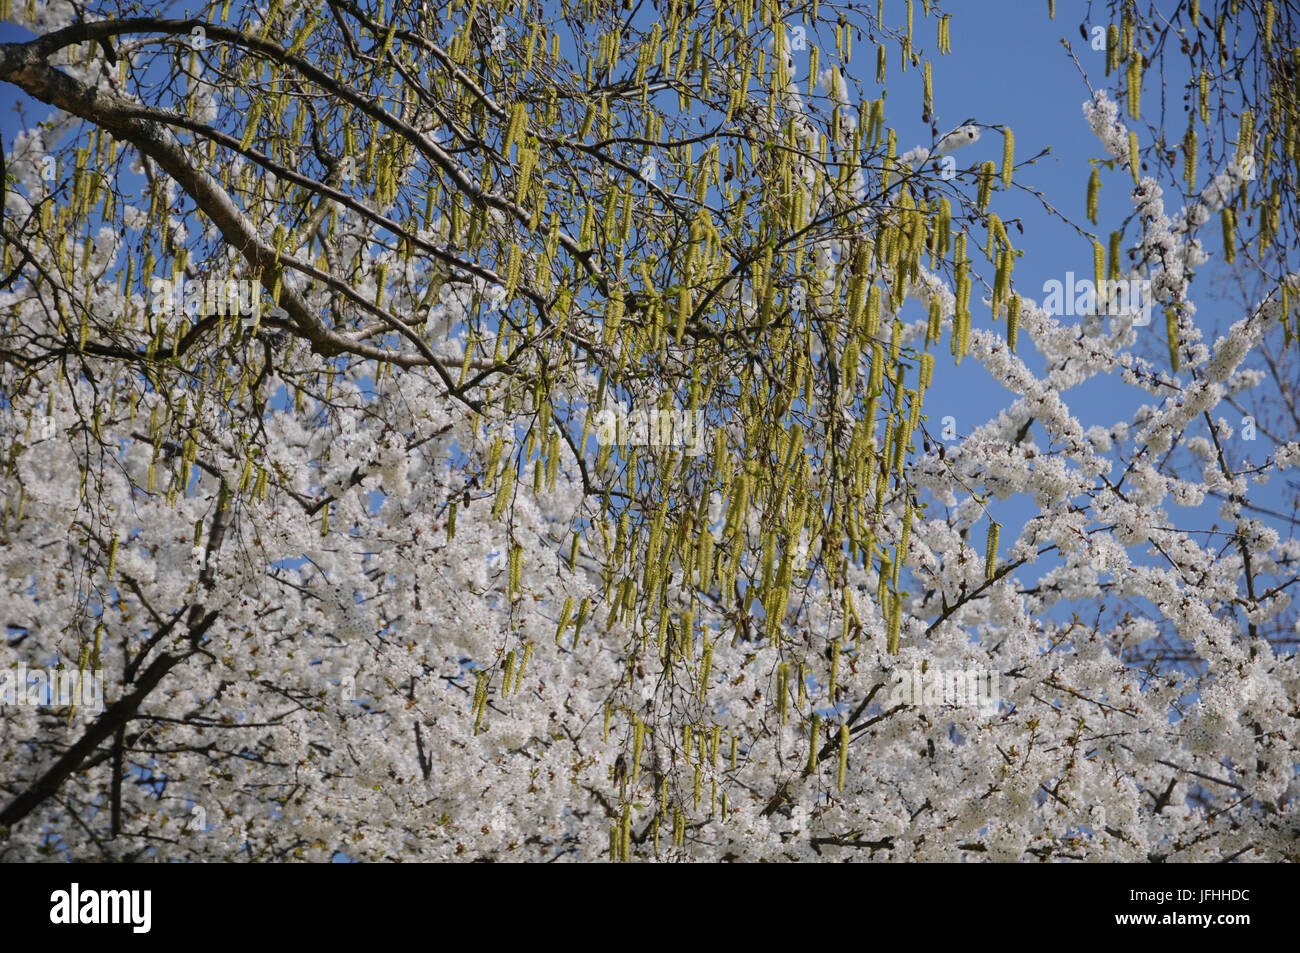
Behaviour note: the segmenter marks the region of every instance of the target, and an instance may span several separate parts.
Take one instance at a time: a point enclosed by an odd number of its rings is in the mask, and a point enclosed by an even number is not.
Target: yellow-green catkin
[[[503,513],[506,506],[510,501],[514,483],[515,471],[513,466],[508,466],[504,468],[496,499],[495,499],[492,515],[495,520]]]
[[[887,650],[890,655],[898,654],[900,647],[901,617],[901,607],[902,601],[901,594],[893,593],[890,604],[889,624],[887,642]]]
[[[867,292],[865,333],[871,338],[878,333],[882,309],[882,293],[879,286],[873,284]]]
[[[633,727],[633,754],[631,776],[632,785],[635,789],[638,782],[640,763],[644,740],[644,724],[638,716],[634,716]]]
[[[1126,79],[1127,83],[1127,106],[1129,115],[1135,119],[1140,118],[1140,104],[1142,77],[1142,53],[1134,48],[1130,53]]]
[[[995,577],[997,569],[997,558],[1000,524],[994,521],[990,521],[987,539],[984,570],[986,580],[991,580]]]
[[[1016,353],[1018,326],[1021,307],[1021,299],[1019,295],[1013,295],[1008,299],[1007,310],[1007,338],[1008,346],[1012,354]]]
[[[926,341],[927,345],[940,339],[942,327],[942,302],[937,294],[931,297],[929,305],[928,318],[928,325]]]
[[[1251,165],[1243,162],[1246,156],[1251,156],[1251,163],[1253,163],[1254,144],[1254,114],[1251,109],[1242,110],[1238,136],[1236,158],[1238,163],[1245,166],[1242,171],[1248,179],[1253,178],[1251,174]]]
[[[1167,337],[1171,370],[1176,373],[1180,368],[1179,343],[1179,331],[1177,314],[1174,308],[1165,309]]]
[[[514,693],[518,693],[521,688],[525,670],[530,659],[534,647],[533,643],[529,642],[524,644],[524,654],[520,662],[516,675],[514,689]]]
[[[488,694],[488,686],[487,679],[489,674],[487,670],[478,670],[476,674],[476,685],[474,701],[474,709],[475,721],[474,734],[478,733],[481,727],[481,723],[486,710]]]
[[[1011,266],[1013,259],[1010,249],[1004,248],[997,253],[997,267],[991,303],[992,316],[996,321],[1001,303],[1005,300],[1009,286]]]
[[[511,546],[509,554],[508,598],[512,599],[520,592],[521,584],[521,577],[523,545],[516,543]]]
[[[699,687],[698,691],[700,702],[704,701],[707,695],[708,681],[711,670],[713,648],[713,644],[706,637],[703,642]]]
[[[1194,125],[1190,124],[1183,143],[1184,151],[1184,176],[1189,192],[1195,192],[1198,142],[1198,137]]]
[[[556,633],[556,645],[560,643],[563,633],[569,622],[573,606],[573,600],[572,596],[567,596],[562,607]]]
[[[1003,186],[1008,188],[1011,184],[1014,162],[1014,135],[1010,127],[1004,127],[1004,138],[1001,175]]]
[[[1098,224],[1098,199],[1101,186],[1101,180],[1098,168],[1094,165],[1089,178],[1087,192],[1087,215],[1090,222],[1094,225]]]
[[[1138,139],[1135,131],[1130,130],[1128,134],[1129,156],[1129,162],[1133,178],[1135,185],[1140,185],[1140,169]]]
[[[1122,265],[1121,259],[1122,237],[1122,232],[1117,230],[1112,232],[1109,238],[1108,249],[1107,279],[1113,281],[1120,278]]]
[[[992,190],[992,185],[995,173],[995,165],[990,159],[981,164],[977,195],[977,204],[981,213],[987,212]]]
[[[511,650],[507,655],[504,661],[504,665],[502,689],[502,695],[505,695],[511,685],[514,674],[517,655],[516,650]]]
[[[834,698],[838,680],[840,651],[840,640],[837,638],[832,640],[830,650],[830,669],[828,683],[828,693],[829,697]]]
[[[947,254],[949,247],[951,235],[951,206],[946,198],[941,198],[939,205],[939,217],[934,236],[934,248],[937,258],[944,258]]]

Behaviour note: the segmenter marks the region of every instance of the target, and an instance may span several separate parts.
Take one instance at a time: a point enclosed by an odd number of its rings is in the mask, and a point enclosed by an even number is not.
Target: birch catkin
[[[1000,526],[997,522],[990,521],[987,538],[984,570],[986,580],[991,580],[995,577],[997,569],[997,556]]]
[[[1004,187],[1009,187],[1011,183],[1014,164],[1014,136],[1010,127],[1004,127],[1004,139],[1001,172],[1001,179]]]
[[[1136,119],[1140,118],[1140,105],[1142,74],[1142,54],[1134,48],[1130,53],[1126,79],[1127,85],[1127,107],[1130,117]]]
[[[1101,183],[1098,167],[1094,166],[1091,172],[1088,183],[1086,204],[1087,216],[1090,222],[1094,225],[1098,224],[1098,200]]]
[[[1012,354],[1016,353],[1019,317],[1021,309],[1021,299],[1019,295],[1013,295],[1008,299],[1007,310],[1007,340],[1009,349]]]

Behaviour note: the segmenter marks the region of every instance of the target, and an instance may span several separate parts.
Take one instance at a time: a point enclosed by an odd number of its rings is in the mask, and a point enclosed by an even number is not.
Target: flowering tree
[[[209,4],[194,18],[137,17],[133,6],[0,3],[35,38],[0,45],[0,81],[55,110],[6,144],[3,229],[4,664],[104,689],[35,705],[25,679],[0,698],[0,858],[353,859],[1295,859],[1297,852],[1296,518],[1258,487],[1300,464],[1294,389],[1292,173],[1299,140],[1293,10],[1251,2],[1163,12],[1117,3],[1101,30],[1107,70],[1122,81],[1128,116],[1101,86],[1083,108],[1101,149],[1088,189],[1093,226],[1101,189],[1132,175],[1130,203],[1107,247],[1092,234],[1092,286],[1066,309],[1019,292],[1013,273],[1021,254],[995,207],[1027,165],[1004,125],[936,125],[928,55],[948,51],[951,18],[936,3],[832,4],[467,0],[447,4]],[[1009,392],[1005,412],[958,437],[921,409],[937,375],[985,373]],[[1247,299],[1214,344],[1190,297],[1213,216]],[[1140,124],[1143,73],[1183,57],[1192,64],[1182,189],[1161,119]],[[1102,374],[1150,396],[1111,426],[1084,426],[1068,398]],[[900,153],[882,89],[892,69],[918,97],[933,143]],[[1268,452],[1248,456],[1232,421],[1259,399]],[[1003,162],[962,165],[959,149],[992,128]],[[852,80],[864,43],[875,58],[876,98]],[[1143,335],[1154,309],[1166,334],[1154,355]],[[1003,516],[1006,501],[1032,505],[1028,519]],[[1214,172],[1197,186],[1196,155]]]

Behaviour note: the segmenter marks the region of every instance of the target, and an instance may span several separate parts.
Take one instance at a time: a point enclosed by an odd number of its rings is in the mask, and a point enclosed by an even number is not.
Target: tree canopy
[[[1096,2],[1061,55],[1080,64],[1083,117],[1099,141],[1078,223],[1031,182],[1045,149],[992,113],[949,128],[936,121],[931,66],[960,37],[962,15],[934,4],[657,0],[211,3],[182,18],[146,15],[136,3],[0,2],[0,15],[33,35],[0,45],[0,81],[44,110],[4,142],[0,356],[5,665],[104,676],[103,706],[0,701],[0,858],[355,859],[1295,859],[1297,495],[1295,248],[1300,51],[1291,4]],[[1015,191],[1069,222],[1086,254],[1092,294],[1053,303],[1015,281],[1033,233],[1000,205]],[[940,378],[978,372],[1008,393],[1003,413],[957,437],[924,402]],[[1068,393],[1106,375],[1148,395],[1111,427],[1084,426]],[[1243,300],[1228,322],[1197,312],[1198,270],[1211,259],[1233,269]],[[897,113],[927,124],[931,142],[910,149],[892,124]],[[964,160],[962,148],[983,137],[1001,142],[1001,162]],[[1033,516],[1010,524],[1000,501],[1027,501]]]

